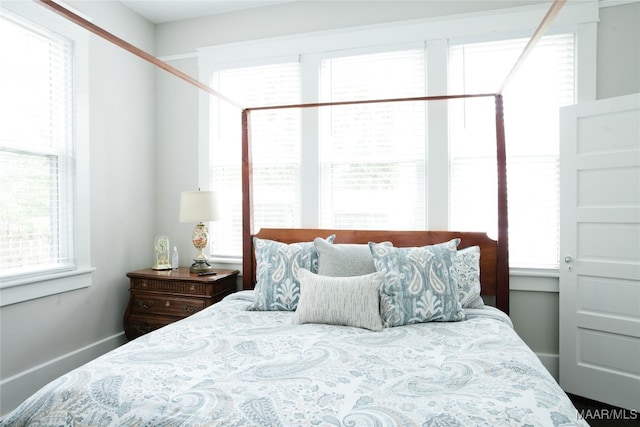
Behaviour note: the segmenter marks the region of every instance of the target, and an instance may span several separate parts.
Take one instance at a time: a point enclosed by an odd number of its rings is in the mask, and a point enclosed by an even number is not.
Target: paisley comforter
[[[561,389],[532,352],[515,333],[507,316],[492,308],[467,310],[468,320],[448,323],[429,323],[391,328],[376,332],[350,327],[313,324],[295,325],[291,323],[292,312],[247,312],[254,293],[245,291],[230,296],[221,302],[190,317],[134,340],[59,378],[40,390],[5,419],[2,425],[13,426],[350,426],[553,426],[586,425]]]

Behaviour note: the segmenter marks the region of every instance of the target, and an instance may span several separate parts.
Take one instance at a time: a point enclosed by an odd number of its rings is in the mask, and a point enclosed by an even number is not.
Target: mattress
[[[253,299],[253,291],[243,291],[229,296],[222,301],[192,316],[136,339],[51,382],[22,404],[3,421],[4,426],[206,426],[555,426],[586,425],[566,395],[532,352],[514,331],[508,316],[493,307],[466,310],[467,320],[456,322],[434,322],[389,328],[376,332],[352,327],[317,324],[292,324],[293,312],[247,311]]]

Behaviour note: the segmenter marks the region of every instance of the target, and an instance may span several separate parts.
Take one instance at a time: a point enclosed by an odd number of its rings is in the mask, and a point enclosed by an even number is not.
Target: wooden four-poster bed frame
[[[506,158],[502,91],[517,72],[537,43],[544,34],[565,4],[567,0],[554,0],[550,7],[528,42],[520,56],[501,85],[495,93],[485,94],[431,96],[399,99],[365,100],[245,108],[238,103],[174,67],[110,33],[52,0],[36,0],[41,4],[93,33],[212,95],[242,110],[242,142],[243,240],[243,272],[251,272],[243,275],[243,289],[252,289],[255,283],[255,260],[252,243],[253,229],[253,215],[251,173],[252,169],[250,146],[250,117],[252,112],[261,110],[318,108],[345,105],[418,101],[432,101],[478,97],[495,97],[497,178],[498,248],[495,262],[496,274],[495,283],[482,284],[487,295],[495,295],[497,307],[508,313],[509,309],[509,270]]]
[[[482,294],[495,297],[496,307],[508,314],[509,308],[508,220],[507,209],[506,155],[502,96],[498,94],[477,94],[473,95],[456,95],[407,98],[316,103],[248,108],[242,110],[242,135],[243,253],[243,289],[253,289],[256,283],[256,263],[253,239],[257,230],[253,230],[252,171],[250,121],[251,113],[257,111],[292,109],[320,108],[349,105],[376,104],[423,101],[424,102],[486,97],[495,97],[495,103],[498,222],[498,231],[497,242],[494,242],[483,233],[475,233],[456,231],[415,231],[411,232],[385,231],[326,230],[312,229],[304,230],[294,229],[282,230],[272,229],[260,231],[258,237],[290,243],[302,241],[321,235],[336,234],[336,243],[366,243],[370,241],[391,241],[399,247],[434,244],[457,237],[461,237],[460,249],[478,244],[481,248],[481,274]]]

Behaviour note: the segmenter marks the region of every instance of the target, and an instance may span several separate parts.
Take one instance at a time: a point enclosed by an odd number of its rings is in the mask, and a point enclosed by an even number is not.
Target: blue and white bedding
[[[380,333],[354,327],[292,323],[293,311],[246,311],[253,301],[253,292],[244,290],[192,316],[137,339],[57,379],[39,391],[5,419],[3,425],[14,426],[331,426],[560,426],[586,425],[570,401],[533,353],[515,333],[507,316],[492,307],[465,310],[467,319],[459,322],[433,322],[383,329]]]

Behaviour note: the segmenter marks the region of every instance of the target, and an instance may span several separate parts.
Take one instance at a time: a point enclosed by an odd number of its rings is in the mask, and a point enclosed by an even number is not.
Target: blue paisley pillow
[[[455,266],[456,248],[460,239],[454,239],[448,242],[423,247],[399,248],[373,243],[369,244],[377,271],[384,273],[384,278],[380,291],[381,300],[380,305],[381,316],[385,327],[391,327],[433,321],[458,321],[466,318],[458,297],[457,272]]]
[[[299,302],[300,290],[298,273],[300,269],[308,270],[314,273],[318,273],[318,255],[313,242],[305,242],[289,244],[265,239],[253,238],[256,261],[256,273],[255,302],[248,309],[255,311],[295,311]],[[335,239],[335,235],[331,235],[325,240],[330,243]]]

